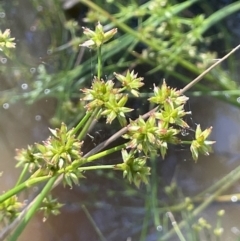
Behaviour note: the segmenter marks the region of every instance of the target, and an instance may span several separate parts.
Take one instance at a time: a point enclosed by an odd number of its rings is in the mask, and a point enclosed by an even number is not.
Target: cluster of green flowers
[[[0,223],[5,223],[3,224],[7,225],[13,221],[18,215],[19,211],[22,209],[23,205],[20,201],[19,203],[16,196],[15,195],[11,197],[3,202],[0,203]]]
[[[72,182],[74,183],[78,183],[79,174],[77,169],[74,170],[66,168],[71,164],[75,162],[80,165],[83,160],[81,149],[83,141],[82,143],[75,137],[74,133],[74,129],[68,130],[65,124],[62,122],[60,129],[50,129],[52,135],[45,141],[41,144],[37,143],[33,146],[30,146],[26,149],[17,150],[17,154],[15,158],[18,162],[17,166],[24,166],[27,164],[31,173],[34,172],[33,177],[48,175],[52,176],[60,171],[64,174],[64,179],[66,184],[72,186]]]
[[[165,80],[160,87],[154,85],[154,95],[147,100],[157,106],[146,119],[141,116],[136,120],[127,120],[125,113],[129,112],[133,110],[125,106],[128,99],[128,93],[124,93],[126,91],[137,97],[139,96],[139,88],[143,86],[143,78],[132,72],[128,71],[125,75],[114,73],[115,77],[122,85],[116,89],[115,84],[112,80],[103,81],[95,77],[91,89],[85,88],[81,90],[85,96],[81,99],[88,102],[84,107],[89,111],[94,111],[97,107],[100,111],[100,115],[106,117],[106,123],[111,123],[116,117],[123,127],[127,127],[127,132],[121,136],[128,140],[126,144],[126,149],[122,150],[123,163],[116,165],[116,169],[122,170],[124,177],[127,177],[130,182],[134,182],[138,187],[141,182],[147,182],[147,176],[151,173],[146,164],[146,160],[154,153],[156,154],[160,153],[163,159],[165,156],[168,148],[168,144],[178,144],[183,143],[178,134],[181,129],[189,128],[188,124],[183,119],[185,115],[191,114],[191,112],[185,112],[184,107],[189,97],[182,95],[180,91],[167,86]],[[194,160],[197,160],[199,153],[207,155],[212,151],[211,146],[214,142],[206,140],[211,132],[211,128],[202,132],[199,125],[196,132],[196,139],[191,142],[190,148]],[[89,29],[84,28],[84,33],[90,38],[80,46],[84,46],[98,48],[105,42],[109,40],[117,32],[115,28],[104,34],[102,26],[98,23],[95,32]],[[126,151],[130,148],[130,152]]]
[[[126,106],[129,94],[139,98],[139,89],[144,85],[142,77],[138,77],[136,73],[128,70],[125,75],[114,73],[115,78],[119,81],[118,85],[112,80],[105,81],[101,79],[101,71],[98,71],[98,77],[94,77],[91,88],[86,88],[82,89],[84,96],[81,100],[85,102],[86,114],[75,128],[68,130],[66,125],[62,123],[59,129],[49,129],[52,135],[45,141],[41,144],[35,144],[24,149],[18,150],[15,158],[18,162],[17,166],[23,166],[23,172],[16,186],[14,193],[9,192],[1,196],[2,200],[0,203],[0,221],[10,221],[16,217],[23,205],[17,201],[16,193],[28,187],[32,180],[34,180],[33,184],[41,181],[52,180],[49,185],[53,185],[57,178],[62,174],[63,178],[63,183],[71,187],[75,184],[79,184],[79,178],[83,177],[83,170],[89,170],[93,167],[82,167],[85,163],[95,160],[100,157],[107,155],[114,151],[121,150],[123,162],[115,165],[106,166],[113,169],[123,171],[123,177],[128,179],[130,183],[134,183],[138,187],[142,182],[147,184],[150,173],[150,169],[147,165],[147,160],[154,155],[160,155],[165,158],[169,144],[188,144],[194,160],[198,159],[199,154],[208,155],[214,142],[206,140],[211,132],[211,128],[202,131],[199,125],[197,126],[194,140],[190,141],[182,141],[179,134],[180,130],[190,128],[183,118],[190,113],[183,110],[188,98],[182,94],[181,91],[168,87],[164,80],[162,86],[154,86],[154,94],[147,100],[156,107],[144,115],[135,120],[127,119],[126,114],[134,110]],[[101,148],[96,151],[92,151],[84,156],[82,152],[83,138],[87,134],[94,119],[98,119],[102,117],[106,118],[106,123],[111,124],[116,118],[123,127],[118,136],[126,140],[125,144],[100,152]],[[116,34],[117,29],[112,29],[104,33],[102,25],[98,23],[94,31],[84,27],[84,33],[89,38],[82,46],[100,50],[102,45],[110,39]],[[59,214],[59,209],[62,205],[50,196],[40,201],[44,204],[40,209],[43,210],[46,217],[51,213],[55,214]],[[6,30],[3,34],[0,30],[0,50],[7,48],[14,48],[15,44],[12,42],[15,38],[10,38],[10,31]],[[25,182],[24,180],[27,168],[31,175]],[[98,58],[98,67],[101,68],[101,58]],[[80,131],[80,133],[77,138],[75,134]],[[101,50],[97,52],[101,55]]]
[[[127,140],[122,151],[122,156],[123,162],[115,166],[115,169],[123,171],[123,176],[138,186],[142,182],[146,183],[150,174],[150,170],[147,164],[147,159],[154,154],[159,155],[165,158],[169,144],[190,144],[190,148],[194,160],[197,160],[199,153],[207,155],[211,152],[211,146],[214,142],[206,140],[211,132],[211,128],[204,131],[197,125],[195,140],[187,142],[180,139],[179,131],[190,127],[183,119],[187,115],[192,113],[184,111],[184,106],[189,99],[178,90],[168,87],[164,80],[161,86],[154,86],[154,95],[147,100],[157,107],[147,115],[141,116],[135,120],[127,119],[126,114],[134,110],[126,106],[128,99],[128,95],[131,94],[138,98],[139,94],[139,89],[144,85],[142,77],[138,77],[134,71],[128,71],[125,75],[114,73],[115,78],[121,83],[116,85],[113,80],[103,80],[99,77],[94,77],[91,88],[86,88],[82,89],[84,96],[81,100],[87,102],[85,106],[87,113],[98,113],[94,118],[106,117],[106,123],[110,124],[117,118],[122,127],[127,129],[121,136]],[[76,129],[68,130],[65,124],[62,124],[60,129],[50,130],[53,135],[41,144],[36,144],[27,148],[28,149],[18,150],[16,158],[18,161],[18,166],[27,164],[31,172],[35,171],[34,176],[48,175],[52,175],[63,172],[65,183],[71,186],[73,183],[78,184],[78,180],[82,175],[78,168],[85,163],[86,159],[83,158],[81,151],[82,141],[75,137]],[[115,29],[110,30],[105,33],[101,24],[99,22],[94,31],[84,27],[84,32],[89,39],[81,45],[91,48],[98,48],[116,34],[117,30]]]
[[[125,76],[119,74],[115,74],[117,79],[122,83],[122,88],[114,88],[114,82],[111,80],[104,81],[99,79],[95,77],[93,81],[91,89],[85,88],[81,90],[85,95],[82,100],[90,102],[85,106],[88,111],[92,111],[96,108],[101,108],[101,115],[107,117],[107,123],[111,124],[113,120],[117,117],[117,118],[122,126],[126,126],[127,122],[126,118],[125,113],[133,111],[133,109],[125,107],[125,105],[128,100],[128,94],[122,92],[126,91],[124,90],[128,90],[135,95],[138,95],[138,90],[143,84],[142,82],[143,78],[137,78],[137,75],[132,71],[131,73],[129,70]]]
[[[0,29],[0,51],[4,51],[9,48],[15,48],[15,44],[16,45],[13,41],[16,39],[14,38],[10,38],[10,29],[6,29],[3,33]]]

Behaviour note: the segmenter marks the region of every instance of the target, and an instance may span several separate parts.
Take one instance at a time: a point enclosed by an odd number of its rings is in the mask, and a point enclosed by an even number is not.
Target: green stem
[[[102,72],[101,74],[102,70],[102,61],[101,48],[101,44],[97,50],[98,60],[98,77],[99,81],[101,78]]]
[[[47,195],[52,188],[52,187],[54,184],[54,183],[58,177],[57,175],[51,178],[50,179],[43,189],[39,194],[33,204],[27,212],[22,221],[14,232],[12,236],[10,237],[9,241],[16,241],[27,225],[33,216],[38,210],[43,200]]]
[[[19,185],[21,183],[28,171],[29,166],[29,162],[28,164],[25,164],[23,169],[19,177],[15,186],[15,187]]]
[[[114,169],[116,165],[96,165],[98,166],[93,166],[83,167],[79,168],[79,170],[84,171],[92,170],[107,169]]]
[[[91,112],[87,112],[86,114],[74,129],[73,133],[76,134],[79,130],[84,125],[91,115]]]
[[[90,222],[94,228],[99,237],[101,241],[107,241],[100,230],[96,224],[94,220],[91,216],[89,212],[85,206],[86,205],[82,205],[82,208]]]
[[[225,178],[225,184],[224,182],[220,188],[213,194],[206,198],[204,202],[195,209],[192,214],[192,217],[195,217],[210,205],[215,199],[218,196],[225,191],[230,187],[236,182],[240,179],[240,166],[239,166],[233,170],[229,175],[228,173],[228,177],[227,181]],[[169,240],[175,233],[174,229],[172,229],[166,234],[162,237],[161,241]],[[188,223],[184,220],[180,222],[178,226],[180,229],[185,227],[187,224]]]
[[[90,117],[84,125],[84,126],[78,136],[79,141],[80,140],[83,140],[86,135],[88,131],[90,126],[92,123],[94,119],[97,115],[98,111],[99,113],[99,108],[96,109],[92,112]]]
[[[87,158],[86,161],[87,162],[91,162],[95,160],[103,157],[108,155],[112,153],[120,150],[126,147],[126,144],[122,144],[122,145],[117,146],[101,152],[93,155]]]
[[[50,176],[46,176],[42,177],[38,177],[31,180],[31,179],[24,182],[16,186],[0,196],[0,203],[4,202],[6,200],[12,196],[15,195],[23,190],[32,186],[36,184],[37,183],[39,183],[47,180],[51,178]]]
[[[180,241],[186,241],[186,240],[183,235],[176,221],[175,220],[175,219],[172,213],[170,212],[167,213],[170,220],[171,220],[171,225],[172,223],[173,228],[175,231]]]
[[[106,11],[98,5],[92,1],[88,0],[81,0],[79,1],[86,5],[90,8],[97,12],[101,13],[102,15],[106,17],[110,20],[126,33],[130,34],[131,35],[135,38],[151,47],[156,50],[160,51],[162,50],[160,46],[159,47],[159,42],[154,42],[150,39],[149,39],[144,35],[125,24],[120,21],[114,17],[113,16],[113,15]],[[182,11],[198,1],[200,0],[190,0],[185,2],[184,3],[178,4],[171,9],[171,14],[174,15]],[[168,18],[165,16],[163,16],[162,19],[157,20],[160,22],[165,20]]]

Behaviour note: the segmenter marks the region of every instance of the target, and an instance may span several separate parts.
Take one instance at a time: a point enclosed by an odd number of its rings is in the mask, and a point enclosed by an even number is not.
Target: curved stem
[[[9,241],[16,241],[19,237],[21,233],[22,233],[26,226],[29,222],[33,216],[38,210],[43,200],[47,195],[48,193],[52,188],[54,184],[54,183],[58,177],[59,176],[53,176],[48,182],[43,189],[39,194],[36,199],[36,200],[25,215],[23,219],[17,228],[14,232],[12,236],[10,237]]]

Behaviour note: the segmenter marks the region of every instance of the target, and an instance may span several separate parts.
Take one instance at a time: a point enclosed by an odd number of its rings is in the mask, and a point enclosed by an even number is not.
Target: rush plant
[[[154,154],[165,158],[169,144],[174,145],[184,144],[189,146],[193,159],[197,161],[199,154],[208,155],[212,150],[213,141],[208,140],[212,127],[204,130],[198,125],[196,129],[195,139],[190,141],[182,140],[179,134],[182,129],[189,129],[188,124],[184,121],[184,117],[192,113],[184,110],[184,106],[189,99],[182,94],[193,84],[200,80],[201,76],[192,83],[181,90],[170,88],[164,80],[160,86],[154,86],[152,96],[148,100],[155,108],[133,120],[127,117],[127,113],[136,111],[127,106],[129,96],[138,97],[144,82],[143,78],[133,71],[127,71],[126,74],[114,73],[116,79],[102,80],[102,50],[103,44],[111,39],[117,32],[116,28],[105,32],[102,26],[99,22],[94,30],[83,28],[83,32],[88,39],[81,46],[96,50],[98,59],[97,74],[92,81],[92,87],[80,89],[83,96],[80,100],[85,106],[85,115],[75,127],[69,129],[63,122],[59,128],[49,129],[51,134],[47,140],[16,151],[17,167],[22,167],[22,172],[15,186],[0,195],[0,219],[5,226],[1,234],[1,240],[12,232],[9,240],[16,240],[19,236],[35,213],[39,210],[43,210],[46,217],[50,214],[58,214],[61,205],[49,195],[52,189],[57,185],[62,184],[71,188],[80,183],[86,171],[101,169],[110,169],[122,172],[124,178],[138,187],[143,183],[147,184],[151,169],[147,164],[149,159]],[[119,131],[87,153],[82,150],[84,139],[96,121],[104,118],[109,125],[118,120],[121,127]],[[33,201],[25,205],[18,200],[19,194],[24,190],[40,184],[44,184],[43,188]],[[122,162],[117,164],[101,165],[95,165],[95,161],[114,152],[121,152]],[[6,47],[14,47],[13,38],[9,38],[10,31],[8,30],[0,35],[2,50]],[[119,137],[124,138],[124,143],[110,148],[107,146]]]

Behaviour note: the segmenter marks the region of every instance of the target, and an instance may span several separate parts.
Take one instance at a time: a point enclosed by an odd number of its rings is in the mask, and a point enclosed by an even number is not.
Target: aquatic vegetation
[[[138,188],[145,184],[149,184],[154,176],[150,167],[153,157],[160,157],[164,159],[168,152],[170,145],[183,145],[189,147],[193,158],[196,162],[200,154],[208,155],[212,150],[213,141],[207,139],[211,133],[212,127],[202,131],[200,125],[196,126],[195,135],[191,140],[185,140],[181,132],[190,130],[186,118],[192,112],[184,110],[188,99],[184,94],[204,76],[213,84],[214,75],[210,71],[229,56],[223,58],[204,72],[209,64],[203,61],[206,56],[194,45],[199,41],[204,41],[202,35],[213,23],[227,15],[216,14],[206,19],[202,15],[194,18],[179,18],[178,14],[196,1],[188,1],[184,3],[171,6],[166,1],[162,1],[162,9],[156,8],[157,1],[151,1],[141,6],[134,6],[139,10],[136,17],[142,20],[136,28],[130,27],[126,23],[133,15],[129,13],[124,5],[116,4],[121,13],[111,15],[102,7],[90,1],[81,1],[90,8],[86,19],[97,22],[91,11],[101,13],[104,22],[112,21],[104,26],[98,22],[94,30],[83,27],[84,36],[78,36],[79,30],[77,24],[71,20],[64,25],[71,34],[71,40],[61,46],[53,47],[53,52],[71,50],[71,54],[78,53],[79,49],[91,49],[91,54],[97,52],[96,57],[85,58],[82,63],[71,61],[68,67],[57,73],[53,73],[43,65],[39,65],[36,77],[37,81],[32,84],[32,88],[23,95],[15,95],[13,102],[23,98],[31,103],[43,97],[46,93],[58,99],[58,109],[52,122],[57,128],[50,128],[50,137],[41,143],[37,143],[17,151],[16,158],[18,162],[17,166],[22,168],[22,172],[15,186],[11,189],[0,195],[0,217],[7,229],[3,230],[2,237],[6,236],[13,229],[12,222],[18,226],[9,240],[16,240],[38,209],[44,211],[44,222],[50,214],[57,215],[63,205],[53,198],[49,194],[54,187],[61,184],[71,188],[81,183],[86,173],[92,170],[112,170],[116,172],[122,172],[122,176]],[[238,175],[232,175],[224,185],[217,183],[212,188],[213,195],[205,199],[203,195],[192,199],[187,198],[177,206],[173,205],[168,208],[160,207],[155,202],[157,197],[153,191],[148,192],[152,199],[151,207],[154,218],[154,225],[160,230],[164,230],[163,239],[168,240],[176,233],[181,240],[185,240],[181,228],[193,223],[194,234],[196,239],[200,232],[212,228],[205,219],[196,220],[197,215],[230,186],[239,179]],[[87,152],[83,147],[86,136],[91,134],[90,129],[101,119],[105,124],[120,126],[118,131],[110,137]],[[181,90],[168,86],[163,77],[174,76],[178,79],[189,83],[189,79],[184,73],[176,71],[176,66],[180,66],[190,72],[200,76]],[[159,76],[156,84],[146,82],[134,69],[135,65],[147,63],[151,66],[147,74],[151,75],[159,71],[165,72],[165,76]],[[26,206],[18,200],[17,196],[23,191],[40,184],[44,184],[43,188],[33,201]],[[129,105],[129,100],[135,98],[141,99],[144,93],[146,97],[146,101],[152,108],[145,113],[135,113],[136,118],[129,117],[137,110]],[[99,165],[96,161],[115,152],[120,152],[122,160],[118,163],[106,164]],[[221,74],[217,87],[232,90],[235,86]],[[2,42],[7,51],[15,46],[7,31],[1,34],[7,38]],[[186,217],[180,222],[176,221],[172,212],[186,212]],[[167,212],[167,218],[173,225],[173,230],[160,225],[166,218],[162,216]],[[96,75],[91,81],[91,87],[87,87],[86,82],[89,77],[89,72],[95,71]],[[222,231],[220,223],[213,231],[216,236],[220,238]],[[122,138],[124,142],[113,147],[108,147],[118,138]],[[142,227],[141,240],[145,240],[147,225]],[[139,52],[131,51],[141,44],[143,46]],[[173,187],[165,187],[170,196]],[[200,199],[202,203],[195,209],[195,205]],[[206,86],[198,85],[202,91]],[[97,62],[96,68],[90,63]],[[144,84],[152,89],[145,88]],[[65,110],[64,114],[59,110]],[[236,6],[232,12],[237,10]]]

